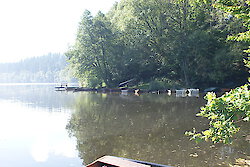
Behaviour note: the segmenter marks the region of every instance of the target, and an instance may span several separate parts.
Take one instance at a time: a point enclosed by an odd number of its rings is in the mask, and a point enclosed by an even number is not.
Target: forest
[[[212,0],[122,0],[115,3],[107,14],[100,12],[93,16],[90,11],[85,11],[82,16],[78,26],[77,35],[75,42],[66,53],[66,55],[70,63],[70,68],[74,70],[74,76],[77,77],[82,84],[91,87],[105,86],[110,87],[118,87],[119,83],[128,80],[133,79],[135,85],[154,85],[160,89],[165,88],[191,87],[202,88],[214,86],[232,88],[243,84],[247,82],[248,70],[244,65],[243,59],[247,58],[247,54],[241,51],[247,49],[248,45],[247,41],[240,41],[236,42],[228,39],[228,35],[235,34],[246,31],[243,20],[233,16],[218,8],[214,7]]]
[[[12,63],[1,63],[0,66],[0,83],[52,83],[64,81],[70,78],[69,76],[68,78],[68,74],[65,69],[65,68],[67,64],[65,56],[61,54],[57,53],[50,53],[44,56],[28,58],[18,62]]]

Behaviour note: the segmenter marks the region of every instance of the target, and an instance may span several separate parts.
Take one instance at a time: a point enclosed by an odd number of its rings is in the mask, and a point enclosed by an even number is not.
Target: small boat
[[[66,83],[61,83],[60,86],[56,86],[55,89],[57,91],[74,91],[80,87],[76,86],[68,86],[68,84]]]
[[[56,86],[55,89],[57,91],[65,91],[66,89],[66,87],[64,86]]]
[[[149,162],[141,161],[130,159],[118,157],[110,156],[103,156],[92,163],[86,166],[87,167],[171,167],[165,165],[157,164]]]
[[[65,91],[67,89],[68,85],[67,83],[61,83],[60,86],[56,86],[55,89],[57,91]]]
[[[131,79],[126,81],[125,81],[119,84],[119,87],[123,87],[127,85],[131,82],[135,80],[136,79]]]
[[[80,87],[76,87],[72,86],[73,87],[65,87],[65,90],[68,91],[74,91]]]

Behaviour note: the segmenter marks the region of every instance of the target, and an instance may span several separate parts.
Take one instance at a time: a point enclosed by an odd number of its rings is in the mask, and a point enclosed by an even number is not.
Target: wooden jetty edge
[[[112,156],[103,156],[92,163],[86,166],[87,167],[171,167],[165,165],[157,164],[149,162],[141,161],[130,159],[118,157]]]

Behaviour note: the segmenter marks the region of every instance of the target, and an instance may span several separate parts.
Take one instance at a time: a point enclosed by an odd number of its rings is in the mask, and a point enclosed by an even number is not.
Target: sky
[[[85,9],[91,11],[92,15],[95,15],[98,11],[107,12],[117,0],[0,0],[0,63],[7,62],[15,62],[31,57],[43,56],[49,53],[64,53],[74,42],[78,24]]]

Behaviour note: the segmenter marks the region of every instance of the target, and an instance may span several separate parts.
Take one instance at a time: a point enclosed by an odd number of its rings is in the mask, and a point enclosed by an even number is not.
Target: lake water
[[[0,92],[0,167],[17,167],[21,166],[26,167],[53,167],[57,166],[64,167],[79,167],[87,164],[104,155],[110,155],[174,166],[226,166],[237,158],[247,158],[250,154],[250,146],[249,142],[245,140],[245,135],[250,133],[248,128],[249,124],[241,127],[242,129],[233,145],[214,145],[211,143],[204,143],[197,144],[190,140],[183,134],[187,130],[192,130],[193,126],[199,130],[207,128],[207,120],[194,116],[205,103],[201,94],[199,98],[195,97],[175,97],[174,95],[160,94],[144,94],[137,96],[132,94],[124,95],[117,93],[110,94],[85,92],[60,92],[54,90],[54,85],[29,85],[1,85]]]

